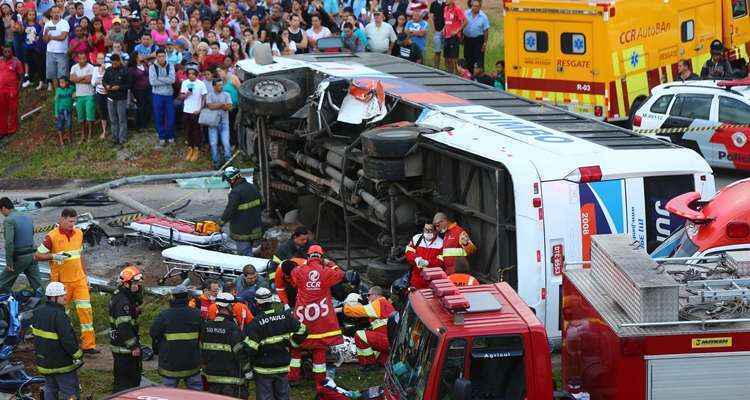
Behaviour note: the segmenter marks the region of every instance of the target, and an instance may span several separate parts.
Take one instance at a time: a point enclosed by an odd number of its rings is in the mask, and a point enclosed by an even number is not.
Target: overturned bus
[[[557,107],[544,105],[425,66],[382,54],[356,54],[311,54],[277,58],[263,65],[252,60],[238,62],[238,73],[243,83],[240,89],[239,145],[257,164],[255,179],[267,200],[268,210],[279,219],[291,211],[295,219],[314,228],[320,241],[339,251],[337,259],[345,267],[368,271],[368,277],[377,284],[387,284],[406,271],[403,261],[404,245],[436,211],[446,211],[469,232],[479,250],[469,258],[469,272],[484,282],[508,282],[545,323],[550,339],[560,339],[560,303],[563,263],[588,261],[592,234],[625,233],[651,250],[681,226],[682,220],[665,209],[667,200],[691,190],[709,198],[715,192],[713,173],[705,161],[693,151],[580,116]]]

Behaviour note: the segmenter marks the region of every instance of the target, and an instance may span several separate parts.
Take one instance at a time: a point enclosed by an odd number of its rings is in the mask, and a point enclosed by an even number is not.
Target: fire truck
[[[568,0],[504,0],[504,29],[507,87],[510,92],[535,100],[549,102],[573,111],[612,121],[628,119],[632,109],[637,109],[649,94],[650,89],[662,83],[675,80],[678,60],[686,58],[697,74],[709,56],[710,43],[716,39],[722,40],[737,69],[745,71],[742,61],[747,59],[747,45],[750,40],[750,19],[746,0],[683,0],[677,1],[621,0],[580,1]]]
[[[747,305],[750,280],[741,278],[750,274],[750,252],[729,252],[721,260],[711,260],[696,266],[676,260],[656,262],[641,247],[624,235],[599,235],[592,238],[592,259],[590,265],[568,265],[563,278],[563,306],[562,391],[554,391],[552,366],[545,328],[519,296],[505,283],[460,287],[453,286],[439,269],[425,269],[423,273],[431,288],[413,291],[394,340],[385,374],[385,393],[388,400],[476,399],[533,400],[586,397],[609,400],[747,399],[746,379],[750,371],[750,315]]]

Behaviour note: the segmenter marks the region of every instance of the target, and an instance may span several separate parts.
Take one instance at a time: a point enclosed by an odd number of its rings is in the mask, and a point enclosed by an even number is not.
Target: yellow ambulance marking
[[[700,348],[711,348],[732,347],[732,337],[714,337],[712,338],[695,338],[691,340],[693,349]]]

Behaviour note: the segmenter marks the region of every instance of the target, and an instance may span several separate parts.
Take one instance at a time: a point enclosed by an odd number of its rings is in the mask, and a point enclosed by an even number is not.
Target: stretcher
[[[165,274],[158,283],[163,284],[167,279],[178,276],[185,280],[191,273],[196,275],[203,281],[209,278],[218,279],[229,278],[233,279],[241,275],[245,265],[253,265],[259,274],[265,275],[270,260],[266,259],[224,253],[186,245],[179,245],[162,250],[163,263],[168,267]]]
[[[145,239],[155,246],[162,248],[170,247],[176,245],[187,245],[205,248],[219,248],[224,246],[228,236],[222,232],[215,232],[206,234],[196,231],[196,223],[188,221],[152,216],[141,218],[130,223],[126,227],[135,233],[135,235]]]

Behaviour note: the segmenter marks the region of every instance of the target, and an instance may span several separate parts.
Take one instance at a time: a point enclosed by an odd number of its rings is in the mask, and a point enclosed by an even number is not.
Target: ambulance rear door
[[[535,19],[517,19],[517,42],[512,46],[517,50],[508,55],[512,57],[507,66],[510,70],[508,76],[508,88],[520,90],[519,94],[523,97],[542,100],[547,89],[545,84],[546,80],[553,80],[557,78],[555,62],[556,58],[555,52],[553,24],[551,21]]]

